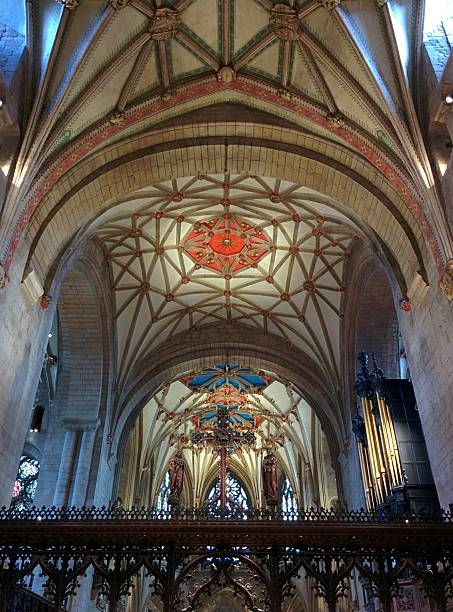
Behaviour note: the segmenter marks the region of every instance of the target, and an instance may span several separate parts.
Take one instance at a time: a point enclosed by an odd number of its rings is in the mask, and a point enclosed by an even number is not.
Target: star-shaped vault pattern
[[[356,231],[349,220],[310,191],[293,183],[255,176],[226,174],[222,175],[200,175],[161,183],[134,193],[128,202],[117,207],[115,216],[97,227],[95,234],[104,246],[111,268],[116,320],[120,379],[150,350],[171,339],[180,332],[199,332],[212,323],[222,323],[226,336],[231,325],[246,325],[263,334],[272,333],[284,338],[289,349],[295,345],[312,357],[327,374],[335,379],[338,372],[339,326],[342,315],[343,272]]]

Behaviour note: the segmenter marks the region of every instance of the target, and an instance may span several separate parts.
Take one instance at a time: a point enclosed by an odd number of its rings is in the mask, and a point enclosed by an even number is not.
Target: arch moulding
[[[398,276],[409,286],[417,270],[424,274],[430,260],[419,223],[398,192],[365,160],[344,147],[330,143],[328,149],[321,138],[292,131],[286,128],[247,124],[240,126],[226,124],[207,126],[212,136],[172,140],[167,130],[134,138],[93,156],[70,169],[58,183],[48,191],[31,219],[26,240],[30,246],[28,264],[33,266],[50,292],[58,270],[63,265],[68,250],[73,251],[89,232],[90,225],[98,216],[118,203],[126,201],[134,191],[168,179],[207,173],[223,173],[226,165],[231,173],[268,176],[298,183],[330,198],[349,216],[357,219],[366,227],[387,258]],[[241,132],[257,133],[254,137],[237,136]],[[179,135],[176,130],[170,130],[175,137]],[[193,127],[200,134],[200,125]]]
[[[115,491],[118,483],[119,472],[128,437],[140,412],[151,397],[166,383],[191,371],[228,360],[258,370],[263,369],[293,384],[313,409],[320,420],[326,435],[332,459],[337,465],[342,448],[346,430],[340,393],[322,375],[316,365],[303,352],[296,348],[289,349],[284,340],[272,334],[263,334],[254,329],[243,326],[228,329],[228,336],[225,340],[225,326],[214,325],[196,333],[174,338],[170,345],[162,346],[136,367],[137,377],[117,403],[116,418],[112,425],[113,443],[110,451],[116,458]],[[208,331],[206,342],[200,347],[200,333],[205,333]]]

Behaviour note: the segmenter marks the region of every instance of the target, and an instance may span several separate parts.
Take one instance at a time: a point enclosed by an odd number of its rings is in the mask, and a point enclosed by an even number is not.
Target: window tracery
[[[169,498],[170,488],[170,474],[168,470],[163,479],[157,494],[156,501],[156,507],[158,511],[166,512],[170,510]]]
[[[11,506],[17,510],[24,510],[32,506],[34,497],[35,497],[40,466],[39,461],[27,455],[22,455],[20,461],[17,475],[13,490]]]
[[[227,474],[226,489],[227,503],[226,501],[227,513],[245,519],[247,518],[247,512],[251,507],[248,495],[245,489],[235,475]],[[209,511],[213,514],[219,511],[221,507],[220,498],[220,479],[216,479],[208,492],[206,499],[206,503]]]
[[[282,512],[286,514],[297,513],[299,509],[299,507],[295,493],[293,488],[288,478],[285,476],[282,484],[281,497],[281,506]],[[290,520],[289,516],[283,518],[286,520]]]

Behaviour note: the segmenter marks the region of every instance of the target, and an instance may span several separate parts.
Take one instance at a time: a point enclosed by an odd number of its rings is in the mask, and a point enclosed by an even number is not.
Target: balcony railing
[[[244,564],[261,580],[266,596],[266,610],[280,612],[283,599],[296,576],[305,575],[311,580],[317,595],[325,600],[330,612],[336,609],[338,600],[346,595],[352,572],[360,575],[386,612],[391,610],[401,577],[417,580],[440,611],[445,610],[449,599],[453,599],[453,518],[450,512],[408,514],[359,511],[343,512],[320,509],[311,509],[295,513],[266,510],[249,510],[241,518],[204,508],[178,509],[164,511],[153,508],[125,508],[110,506],[101,508],[31,508],[22,513],[6,508],[0,509],[0,612],[6,612],[17,585],[27,576],[39,570],[47,581],[47,590],[53,598],[53,610],[59,610],[71,592],[77,589],[88,569],[92,569],[101,592],[113,611],[126,598],[135,577],[145,572],[157,595],[161,597],[164,611],[178,611],[180,589],[195,566],[215,560],[216,571],[234,573],[235,564]]]

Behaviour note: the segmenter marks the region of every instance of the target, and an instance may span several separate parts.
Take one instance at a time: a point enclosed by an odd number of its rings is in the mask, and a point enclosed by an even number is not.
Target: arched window
[[[288,513],[288,516],[284,516],[284,520],[291,520],[289,514],[293,513],[297,513],[299,509],[296,497],[292,486],[288,478],[285,476],[282,484],[281,503],[281,509],[283,513]]]
[[[165,512],[170,510],[170,506],[168,501],[170,489],[170,475],[169,471],[167,471],[158,491],[156,499],[156,509]]]
[[[227,514],[247,519],[247,512],[250,508],[250,504],[248,495],[245,489],[237,478],[233,474],[228,474],[226,484],[226,510]],[[220,489],[220,480],[216,479],[208,492],[206,499],[206,504],[210,513],[216,514],[221,510]]]
[[[11,506],[17,510],[24,510],[32,506],[34,497],[36,492],[37,482],[40,466],[38,461],[27,455],[22,455],[20,460],[18,472],[13,491]]]

